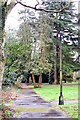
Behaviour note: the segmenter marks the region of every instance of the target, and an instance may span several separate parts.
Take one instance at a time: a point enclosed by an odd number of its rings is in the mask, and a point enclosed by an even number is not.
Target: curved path
[[[52,107],[53,105],[52,103],[44,101],[41,97],[36,94],[33,89],[29,89],[29,88],[25,90],[22,90],[22,93],[19,94],[21,94],[20,97],[16,98],[18,99],[14,101],[14,107],[16,111],[16,114],[12,117],[15,118],[65,118],[67,117],[65,113],[64,112],[60,112],[54,109],[54,107]]]

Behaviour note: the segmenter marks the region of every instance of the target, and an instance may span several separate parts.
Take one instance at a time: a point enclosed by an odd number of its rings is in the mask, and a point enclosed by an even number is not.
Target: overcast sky
[[[5,28],[7,32],[8,28],[15,29],[16,28],[17,29],[19,25],[18,19],[19,17],[18,11],[22,8],[22,6],[18,4],[19,5],[17,5],[13,8],[11,12],[8,16],[8,19],[7,17]],[[27,3],[27,5],[35,6],[36,2],[36,0],[26,0]],[[78,2],[77,1],[79,0],[73,0],[71,1],[75,1],[76,8],[78,9]],[[24,1],[25,1],[25,0],[21,0]],[[37,0],[40,1],[42,0]],[[70,1],[72,0],[68,0]]]

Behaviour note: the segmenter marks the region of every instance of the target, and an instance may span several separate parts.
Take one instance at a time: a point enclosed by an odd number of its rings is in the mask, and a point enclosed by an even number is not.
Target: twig
[[[37,1],[37,5],[36,3],[35,8],[39,5],[39,1],[37,0],[35,1]]]
[[[4,4],[4,7],[6,7],[8,2],[8,0],[6,0]]]
[[[52,12],[57,13],[59,13],[69,8],[69,6],[67,6],[59,10],[53,10],[55,9],[47,10],[43,8],[36,8],[38,7],[35,7],[39,5],[39,1],[37,1],[38,3],[33,7],[25,4],[17,0],[16,0],[17,2],[17,4],[19,4],[25,7],[33,9],[37,11]]]

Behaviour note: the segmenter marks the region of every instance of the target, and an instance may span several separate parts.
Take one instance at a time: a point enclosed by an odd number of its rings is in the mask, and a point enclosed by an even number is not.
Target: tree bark
[[[34,88],[37,88],[34,76],[34,73],[32,73],[32,79],[34,84]]]
[[[39,79],[38,88],[41,88],[42,80],[42,73],[40,73]]]
[[[4,53],[4,31],[5,21],[5,17],[2,15],[6,15],[4,14],[5,12],[5,10],[3,6],[3,3],[0,3],[0,91],[2,88],[2,82],[3,78],[4,68],[5,63],[4,60],[5,62]]]
[[[5,65],[4,61],[0,61],[0,91],[2,88],[2,83],[4,70],[4,65]]]
[[[31,85],[32,81],[31,76],[29,78],[29,85]]]
[[[15,5],[15,0],[8,5],[6,4],[8,3],[3,0],[0,2],[0,91],[2,87],[3,74],[4,72],[5,61],[4,50],[5,38],[4,40],[5,37],[4,32],[5,34],[5,29],[4,31],[5,26],[5,22],[8,15],[8,14],[16,4]]]
[[[55,84],[59,84],[59,78],[58,69],[57,65],[59,61],[58,60],[59,56],[58,53],[59,55],[58,46],[56,44],[55,49],[55,55],[54,68],[54,82]]]

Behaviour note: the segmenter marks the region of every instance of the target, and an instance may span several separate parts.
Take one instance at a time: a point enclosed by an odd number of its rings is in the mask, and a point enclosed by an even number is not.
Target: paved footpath
[[[15,115],[14,114],[13,118],[66,118],[66,114],[64,112],[60,112],[54,109],[53,104],[49,102],[44,101],[41,97],[36,94],[33,89],[28,89],[24,90],[21,91],[23,91],[20,96],[20,97],[17,98],[14,102],[14,106],[16,111],[17,111]]]

